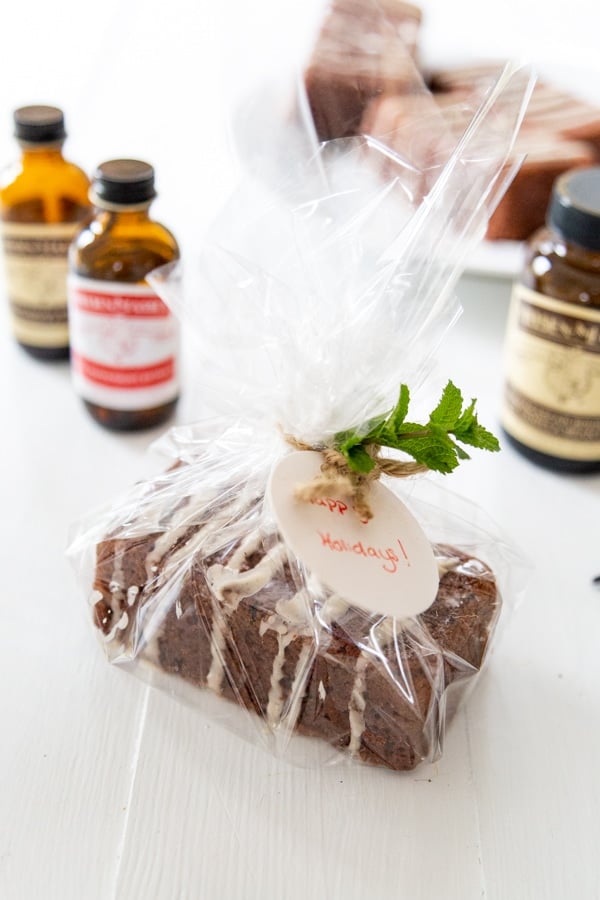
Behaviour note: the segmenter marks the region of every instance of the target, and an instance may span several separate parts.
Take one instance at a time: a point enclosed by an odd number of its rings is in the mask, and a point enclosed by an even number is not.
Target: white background
[[[41,366],[14,347],[3,309],[0,332],[0,428],[3,587],[0,596],[0,896],[4,900],[281,900],[289,898],[373,898],[377,900],[528,900],[600,897],[600,774],[600,593],[590,582],[600,571],[600,478],[569,478],[537,469],[507,447],[498,458],[480,454],[454,476],[452,488],[477,501],[511,536],[533,567],[521,604],[510,609],[488,667],[468,705],[452,725],[442,761],[405,776],[360,768],[297,769],[276,761],[105,663],[64,551],[71,522],[155,468],[146,448],[153,435],[118,436],[103,431],[89,419],[72,392],[67,365]],[[186,253],[192,251],[233,179],[233,159],[228,138],[228,113],[244,87],[275,67],[285,68],[311,32],[309,3],[209,4],[203,1],[82,3],[36,1],[3,9],[0,63],[0,160],[14,157],[11,111],[24,102],[61,104],[67,116],[69,155],[89,170],[109,156],[140,156],[155,164],[160,195],[155,210],[176,233]],[[448,2],[427,2],[424,52],[433,62],[507,53],[553,61],[576,76],[585,92],[595,87],[580,71],[596,66],[599,7],[583,0],[565,4]],[[496,428],[501,387],[501,348],[510,284],[506,281],[468,276],[459,287],[465,313],[442,349],[442,364],[468,396],[478,396],[483,421]],[[189,384],[177,416],[185,422],[202,410],[202,393]]]
[[[228,135],[230,114],[251,87],[266,78],[288,79],[309,45],[322,0],[263,0],[210,3],[205,0],[106,0],[98,6],[76,0],[33,1],[7,4],[2,20],[3,46],[0,56],[0,164],[15,157],[11,116],[13,107],[37,101],[63,106],[70,136],[66,149],[88,172],[108,157],[138,156],[155,164],[160,195],[155,207],[156,214],[166,219],[186,248],[208,224],[230,184],[232,155]],[[509,56],[535,63],[543,74],[550,70],[565,84],[589,96],[597,95],[600,66],[597,44],[600,11],[595,0],[573,0],[567,6],[554,0],[541,5],[535,0],[509,0],[497,5],[485,0],[429,0],[423,3],[422,58],[425,65]]]

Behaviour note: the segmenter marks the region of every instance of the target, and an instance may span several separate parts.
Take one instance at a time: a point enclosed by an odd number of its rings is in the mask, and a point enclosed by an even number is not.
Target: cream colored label
[[[367,521],[361,520],[346,497],[335,495],[306,502],[296,500],[294,491],[297,485],[308,483],[320,473],[322,460],[320,452],[302,451],[285,456],[273,470],[268,487],[268,494],[279,528],[289,547],[320,581],[345,600],[371,613],[401,617],[417,615],[433,604],[439,585],[439,573],[430,542],[408,509],[389,489],[376,482],[371,485],[369,501],[374,517]]]
[[[600,459],[600,310],[578,306],[551,298],[518,284],[513,289],[507,328],[505,352],[505,391],[503,409],[503,424],[511,435],[531,448],[560,458],[584,461]]]
[[[42,347],[62,347],[68,345],[67,298],[66,294],[67,256],[69,245],[79,227],[78,223],[56,224],[27,224],[3,222],[1,226],[5,265],[5,275],[11,311],[13,329],[16,338],[25,344]]]

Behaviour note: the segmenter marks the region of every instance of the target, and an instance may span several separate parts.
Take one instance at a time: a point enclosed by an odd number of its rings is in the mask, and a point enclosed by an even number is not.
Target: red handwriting
[[[336,512],[343,516],[348,509],[348,505],[339,499],[331,498],[316,498],[309,501],[314,505],[325,507],[331,512]]]
[[[381,560],[384,571],[390,574],[397,573],[401,559],[392,547],[384,548],[378,548],[370,545],[366,545],[361,541],[350,543],[343,539],[339,539],[333,538],[329,532],[324,533],[319,531],[318,533],[321,540],[321,546],[326,547],[335,552],[341,552],[357,554],[366,558],[372,558]],[[410,561],[402,543],[398,538],[397,542],[400,548],[402,556],[410,567]]]
[[[348,505],[342,500],[335,498],[317,498],[310,500],[311,504],[326,508],[330,512],[337,513],[343,516],[349,509]],[[361,523],[365,525],[370,521],[367,519],[360,519]],[[351,508],[355,511],[354,504]]]

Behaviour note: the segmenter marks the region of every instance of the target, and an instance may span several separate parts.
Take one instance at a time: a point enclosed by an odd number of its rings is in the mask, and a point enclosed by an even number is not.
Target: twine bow
[[[382,447],[376,444],[370,444],[365,447],[375,464],[368,473],[362,473],[351,470],[342,452],[332,447],[313,446],[285,433],[285,440],[296,450],[310,450],[320,452],[323,458],[320,474],[306,484],[297,486],[294,493],[297,499],[304,502],[330,497],[336,493],[351,499],[354,510],[360,519],[369,520],[374,517],[368,499],[371,486],[383,474],[393,477],[406,477],[428,471],[427,465],[412,461],[403,461],[380,457],[379,453]]]

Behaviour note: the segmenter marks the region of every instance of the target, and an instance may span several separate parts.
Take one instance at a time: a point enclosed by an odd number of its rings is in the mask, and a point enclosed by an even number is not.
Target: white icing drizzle
[[[227,568],[234,571],[239,571],[241,567],[251,555],[262,548],[263,536],[258,528],[244,538],[237,549],[232,555],[227,564]]]
[[[261,621],[258,632],[262,638],[269,630],[277,634],[278,650],[273,662],[266,714],[267,723],[271,729],[288,724],[293,727],[303,695],[300,687],[305,675],[306,667],[314,648],[310,641],[304,640],[296,664],[293,681],[289,693],[290,703],[283,721],[282,716],[285,701],[281,685],[287,647],[297,638],[311,638],[314,633],[310,604],[310,590],[304,587],[289,598],[279,600],[272,614]],[[322,624],[326,627],[330,626],[331,622],[340,618],[347,612],[350,604],[338,595],[332,594],[325,601],[319,613]],[[318,690],[322,700],[326,695],[322,681]]]
[[[366,669],[370,661],[367,653],[363,651],[358,657],[355,668],[355,677],[349,703],[350,742],[347,748],[353,757],[357,754],[360,748],[362,736],[365,726],[364,712],[366,704],[365,690],[366,686]]]
[[[113,616],[116,616],[122,606],[122,602],[125,595],[124,588],[124,577],[123,566],[124,550],[121,548],[115,552],[113,572],[108,587],[111,597],[110,608]],[[117,630],[114,625],[110,633],[113,637]]]
[[[461,561],[459,558],[455,557],[443,556],[445,557],[437,557],[436,561],[440,577],[449,572],[457,568]]]
[[[349,609],[350,604],[338,594],[330,594],[326,599],[319,612],[319,618],[326,627],[330,626],[333,621],[339,621]]]
[[[283,707],[284,699],[281,684],[285,659],[286,650],[288,646],[295,638],[294,633],[278,633],[277,637],[278,647],[278,651],[274,660],[270,684],[266,714],[266,718],[268,725],[272,728],[279,724]]]
[[[225,634],[226,616],[233,613],[242,599],[251,596],[267,585],[287,557],[286,547],[280,542],[271,548],[254,569],[241,572],[232,569],[232,562],[240,566],[251,552],[250,546],[255,550],[260,544],[260,534],[248,537],[240,546],[227,565],[215,564],[208,569],[206,574],[207,582],[218,602],[213,605],[213,620],[211,638],[211,662],[206,685],[216,693],[220,693],[222,689],[223,673],[223,656],[225,648]]]
[[[156,576],[159,569],[159,565],[162,560],[185,534],[187,530],[187,526],[181,526],[170,530],[166,531],[156,539],[153,549],[149,552],[145,562],[146,581],[151,582]]]
[[[290,702],[284,721],[282,719],[284,700],[281,683],[287,647],[297,638],[311,638],[314,632],[309,601],[311,592],[305,588],[297,592],[290,598],[278,601],[275,608],[275,612],[261,622],[259,632],[262,637],[269,629],[277,633],[278,651],[273,663],[266,717],[268,725],[272,728],[285,724],[294,725],[303,694],[300,688],[305,674],[307,664],[315,645],[304,639],[295,669],[293,682],[289,692]],[[324,627],[330,626],[331,622],[342,617],[349,608],[348,602],[336,594],[332,594],[325,601],[319,612],[319,617]],[[322,701],[326,695],[322,680],[319,686],[319,695]]]
[[[311,641],[303,640],[289,693],[290,703],[284,720],[282,716],[285,701],[281,684],[287,648],[297,638],[310,638],[313,634],[308,603],[308,593],[306,589],[301,589],[290,598],[277,601],[274,613],[262,620],[259,629],[261,638],[269,629],[277,633],[278,651],[273,663],[266,714],[267,723],[272,729],[288,723],[293,727],[302,697],[300,686],[303,680],[307,663],[313,647]]]
[[[215,512],[207,523],[202,521],[202,516],[210,499],[209,495],[196,495],[187,497],[186,502],[170,510],[169,525],[157,538],[145,561],[146,582],[141,588],[142,593],[146,591],[157,602],[170,601],[168,597],[160,598],[161,590],[173,575],[182,569],[182,563],[192,558],[202,546],[205,557],[210,551],[208,545],[211,538],[222,535],[223,527],[232,522],[232,509],[231,504]],[[136,585],[125,586],[123,562],[127,548],[126,544],[115,551],[114,566],[109,589],[113,597],[112,612],[116,612],[114,601],[122,596],[127,598],[127,605],[132,608],[140,592],[140,587]],[[145,507],[145,522],[150,518],[157,522],[165,521],[162,515],[165,505],[165,497],[161,495]],[[162,624],[162,616],[149,615],[144,623],[144,641],[146,646],[154,639]],[[219,652],[224,642],[222,627],[221,634],[216,634],[213,643],[213,683],[218,682],[218,691],[222,682],[222,673],[217,675]],[[260,533],[254,530],[237,550],[242,559],[260,544]],[[183,612],[179,592],[176,587],[175,613],[179,619]],[[112,640],[123,626],[122,619],[112,629],[106,640]],[[243,492],[236,498],[242,510],[248,505],[249,499]],[[267,572],[268,562],[264,568],[265,584],[270,576]],[[284,549],[282,544],[278,552],[283,556]]]
[[[155,578],[152,586],[154,594],[160,590],[160,589],[170,577],[173,571],[177,571],[183,559],[191,558],[203,542],[204,536],[201,529],[190,535],[188,541],[180,545],[176,551],[166,558],[163,566],[158,574]]]
[[[153,548],[149,553],[145,561],[146,577],[148,582],[152,581],[159,569],[163,559],[171,550],[185,535],[187,531],[197,523],[198,514],[202,513],[206,507],[208,498],[202,495],[189,496],[186,503],[176,508],[173,513],[169,526],[156,540]],[[205,533],[205,529],[201,527],[200,532]]]
[[[293,681],[290,690],[291,701],[288,707],[286,717],[281,723],[287,727],[289,722],[290,731],[293,728],[297,720],[300,705],[303,699],[304,693],[300,688],[304,680],[305,674],[313,649],[313,645],[307,641],[304,641],[296,666]]]
[[[207,573],[207,582],[219,603],[215,604],[211,642],[212,656],[206,685],[218,694],[222,688],[226,617],[235,611],[240,601],[265,587],[288,558],[286,547],[281,542],[272,547],[254,569],[240,572],[240,568],[251,554],[261,547],[262,538],[258,530],[243,541],[225,566],[218,564],[211,566]],[[287,648],[296,638],[313,636],[308,592],[305,587],[290,597],[278,601],[272,614],[261,621],[258,632],[262,638],[269,629],[277,634],[277,652],[274,656],[265,719],[272,730],[283,723],[282,716],[286,700],[281,684]],[[299,685],[303,680],[312,649],[312,643],[304,641],[299,654],[289,695],[291,699],[285,718],[293,724],[302,698]],[[341,598],[332,598],[325,617],[329,622],[335,616],[344,613],[348,606]]]
[[[115,553],[115,566],[114,566],[112,582],[120,588],[122,588],[124,579],[123,566],[124,553],[123,549],[121,549]],[[111,585],[111,592],[113,591],[113,587]]]
[[[215,607],[213,613],[213,620],[211,634],[211,663],[207,677],[207,686],[217,694],[221,693],[224,672],[223,659],[226,644],[224,631],[225,625],[225,619]]]
[[[357,660],[355,668],[355,676],[348,707],[350,730],[350,739],[348,750],[352,756],[356,756],[359,752],[365,727],[364,711],[366,706],[366,669],[373,659],[381,657],[381,650],[394,640],[396,627],[394,617],[385,617],[371,628],[369,647],[362,650]]]
[[[125,610],[120,617],[115,623],[110,631],[105,638],[106,642],[111,641],[119,630],[124,630],[127,626],[129,622],[129,615]]]
[[[152,593],[155,598],[159,596],[160,591],[168,581],[172,574],[181,569],[181,562],[193,557],[196,552],[202,545],[204,541],[203,529],[191,534],[187,542],[183,543],[177,550],[166,559],[163,567],[152,584]],[[151,639],[162,624],[162,616],[150,616],[144,623],[144,639],[146,643]],[[179,589],[175,588],[175,596],[179,596]],[[168,597],[166,602],[171,602]]]
[[[149,553],[145,562],[146,580],[151,583],[155,579],[159,568],[159,564],[167,553],[186,532],[187,526],[181,524],[185,520],[190,520],[195,512],[206,505],[206,497],[194,504],[190,501],[175,511],[173,516],[174,528],[166,531],[156,539],[153,549]],[[127,598],[127,605],[132,606],[139,592],[139,586],[135,585],[125,586],[125,579],[123,565],[126,549],[124,545],[115,550],[113,573],[108,587],[113,596],[122,591]]]
[[[293,625],[296,635],[312,633],[310,612],[308,605],[308,593],[306,589],[301,589],[290,598],[277,600],[274,613],[262,620],[259,629],[260,637],[264,636],[267,630],[273,630],[280,634],[286,634]]]
[[[225,566],[218,564],[211,566],[207,571],[207,580],[214,594],[221,602],[225,606],[234,611],[242,598],[251,596],[265,587],[287,558],[287,551],[284,545],[280,542],[270,549],[254,568],[243,572],[233,570],[230,564]]]

